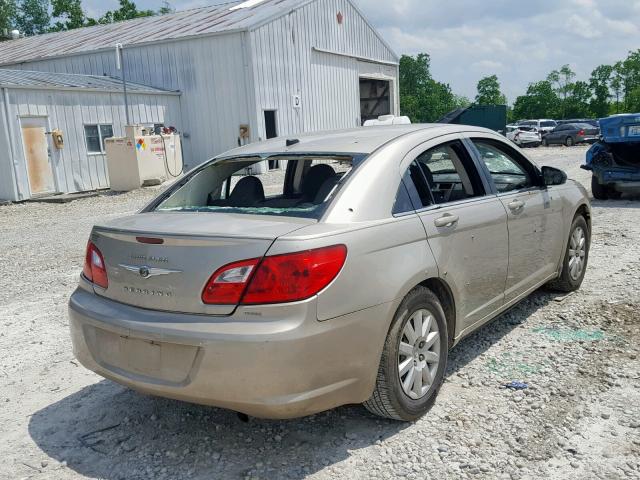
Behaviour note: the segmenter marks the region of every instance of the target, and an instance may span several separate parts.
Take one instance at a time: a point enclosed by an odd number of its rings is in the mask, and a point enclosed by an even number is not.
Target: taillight
[[[257,259],[233,263],[223,267],[213,274],[202,293],[202,301],[207,304],[262,304],[285,303],[304,300],[317,294],[332,282],[343,267],[347,254],[347,248],[343,245],[334,246],[294,253],[266,257],[261,260]]]
[[[578,136],[583,136],[585,135],[585,131],[584,130],[580,130],[578,133]]]
[[[83,269],[83,274],[86,278],[88,280],[96,285],[105,289],[108,288],[108,279],[103,255],[100,251],[92,242],[88,242]]]
[[[209,280],[202,294],[202,301],[206,304],[234,305],[238,304],[245,290],[252,273],[260,259],[253,259],[229,264],[216,271]]]

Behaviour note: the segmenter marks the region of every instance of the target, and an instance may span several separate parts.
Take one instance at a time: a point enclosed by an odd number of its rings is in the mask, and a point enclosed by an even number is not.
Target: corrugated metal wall
[[[130,81],[165,89],[181,91],[182,123],[175,126],[186,135],[183,144],[186,166],[194,166],[222,152],[237,146],[240,124],[251,124],[255,129],[254,116],[249,116],[250,104],[253,100],[248,87],[246,65],[244,59],[244,34],[239,33],[195,39],[174,41],[155,45],[125,48],[124,55],[127,77]],[[115,66],[115,52],[101,52],[28,63],[8,68],[68,73],[121,76]]]
[[[251,32],[252,57],[256,88],[256,101],[260,136],[264,137],[264,121],[263,110],[277,110],[278,135],[287,135],[305,131],[314,131],[355,127],[360,125],[359,77],[364,76],[394,81],[394,113],[399,114],[398,98],[396,57],[348,0],[318,0]],[[301,108],[293,108],[293,95],[301,95]],[[343,22],[339,24],[337,17],[338,13],[342,14]]]
[[[184,146],[186,166],[192,167],[237,145],[240,124],[250,125],[252,142],[265,137],[263,110],[277,110],[278,134],[285,135],[301,132],[354,127],[359,125],[359,75],[396,80],[397,66],[359,60],[353,56],[385,62],[397,62],[394,54],[380,39],[348,0],[317,0],[252,31],[161,43],[149,46],[125,47],[125,61],[128,78],[132,81],[161,88],[181,91],[182,123],[175,126],[185,134]],[[71,73],[120,75],[115,65],[115,52],[93,53],[22,64],[7,68]],[[294,94],[301,94],[302,106],[299,110],[293,107]],[[398,110],[397,80],[394,86],[396,114]],[[343,16],[343,24],[339,25],[336,18],[339,11]],[[346,54],[338,55],[314,50],[314,48]]]
[[[122,95],[115,93],[54,91],[9,89],[9,118],[13,131],[13,150],[15,154],[17,180],[10,183],[3,180],[0,184],[0,199],[17,200],[28,199],[30,195],[26,163],[22,141],[20,117],[47,117],[49,129],[60,128],[64,133],[65,145],[63,150],[51,149],[53,173],[58,191],[63,192],[85,191],[108,187],[108,174],[105,155],[87,153],[84,129],[84,124],[112,124],[116,136],[124,136],[125,114]],[[131,118],[134,122],[176,124],[180,122],[180,97],[173,95],[135,94],[129,96]],[[3,178],[12,166],[9,160],[9,155],[5,155],[0,160],[0,171]],[[0,123],[2,130],[6,130],[4,113]],[[3,148],[0,134],[0,151],[7,152],[10,148]],[[15,195],[13,184],[17,184],[19,196]]]

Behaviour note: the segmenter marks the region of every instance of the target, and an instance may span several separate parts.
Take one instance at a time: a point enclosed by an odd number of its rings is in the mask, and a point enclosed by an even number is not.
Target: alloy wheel
[[[579,279],[585,267],[586,247],[586,234],[582,227],[577,227],[571,236],[569,250],[569,274],[574,281]]]
[[[405,394],[415,400],[422,398],[427,394],[434,381],[440,360],[440,334],[436,320],[431,312],[425,309],[420,309],[411,315],[404,327],[400,341],[398,353],[398,371],[402,388]]]

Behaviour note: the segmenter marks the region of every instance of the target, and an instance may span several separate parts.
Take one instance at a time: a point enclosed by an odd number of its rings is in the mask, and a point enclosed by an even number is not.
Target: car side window
[[[447,203],[484,195],[484,190],[477,171],[465,147],[456,140],[431,149],[418,156],[416,160],[426,179],[435,203],[440,204]]]
[[[507,146],[489,140],[479,139],[472,139],[473,142],[480,154],[482,160],[486,166],[492,178],[498,193],[503,193],[522,189],[529,188],[535,185],[534,178],[530,169],[520,157]]]

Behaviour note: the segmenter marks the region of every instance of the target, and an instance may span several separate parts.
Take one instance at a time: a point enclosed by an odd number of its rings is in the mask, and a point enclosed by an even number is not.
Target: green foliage
[[[138,10],[136,4],[130,0],[119,0],[120,8],[116,10],[106,12],[98,21],[99,23],[104,24],[112,23],[127,20],[143,17],[153,16],[157,13],[152,10]]]
[[[49,10],[49,0],[21,0],[18,6],[15,21],[16,27],[23,33],[30,35],[45,33],[48,29],[50,21]]]
[[[57,21],[50,27],[50,31],[65,31],[92,25],[97,23],[94,19],[86,17],[85,13],[82,8],[81,0],[51,0],[52,8],[52,17]]]
[[[468,105],[469,100],[464,97],[454,95],[449,85],[437,81],[432,78],[430,70],[430,58],[428,54],[422,53],[415,56],[403,55],[400,60],[400,73],[399,77],[401,114],[409,117],[413,123],[426,123],[436,121],[449,112],[459,107]]]
[[[491,75],[480,80],[477,85],[477,93],[475,103],[479,105],[506,105],[507,101],[505,95],[502,94],[500,85],[497,75]]]
[[[15,0],[0,0],[0,31],[7,30],[12,30],[15,25],[15,20],[17,12],[17,8]]]
[[[544,80],[529,85],[526,95],[518,97],[514,103],[513,110],[513,117],[516,119],[556,118],[559,114],[561,101],[549,80]]]

